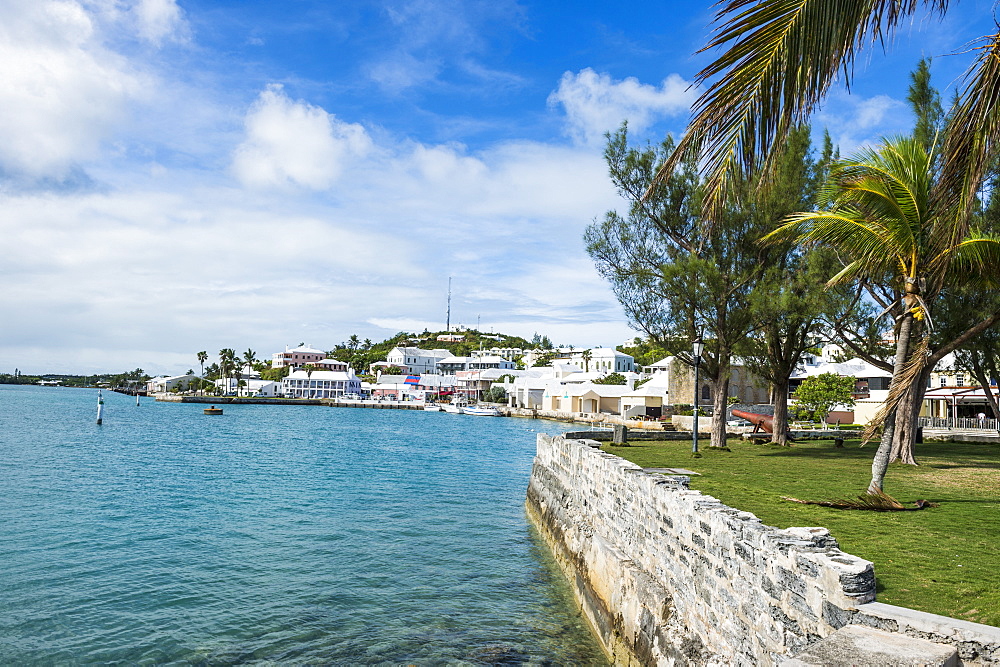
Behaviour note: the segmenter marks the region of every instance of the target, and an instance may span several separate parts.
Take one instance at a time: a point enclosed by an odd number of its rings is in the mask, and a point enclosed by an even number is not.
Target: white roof
[[[319,350],[306,346],[301,346],[293,349],[286,349],[286,352],[292,352],[309,353],[325,355],[327,352]]]
[[[799,367],[791,374],[791,379],[801,379],[826,373],[832,373],[845,377],[867,378],[872,377],[883,377],[890,378],[892,375],[891,371],[885,371],[859,358],[855,358],[846,362],[838,363],[829,363],[825,362],[813,365]]]
[[[625,396],[634,397],[653,396],[660,397],[664,397],[668,394],[666,387],[662,386],[650,385],[650,383],[645,383],[640,387],[629,392]]]
[[[450,356],[440,360],[438,363],[440,364],[467,363],[474,359],[470,357],[466,357]]]
[[[397,350],[401,351],[405,355],[429,357],[444,358],[451,356],[453,354],[449,350],[438,348],[428,350],[415,347],[408,347],[396,346],[390,353]]]
[[[310,375],[304,370],[296,370],[289,374],[286,379],[322,380],[343,381],[358,380],[357,376],[352,373],[342,371],[314,370]]]
[[[605,385],[590,383],[585,383],[576,385],[563,385],[560,387],[550,387],[549,390],[554,395],[561,394],[565,396],[583,396],[587,394],[592,393],[602,397],[620,397],[629,394],[632,390],[626,385]]]

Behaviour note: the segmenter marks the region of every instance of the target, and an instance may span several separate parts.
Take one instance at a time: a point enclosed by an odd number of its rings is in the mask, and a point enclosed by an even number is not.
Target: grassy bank
[[[885,491],[907,505],[920,498],[940,504],[922,511],[878,512],[842,510],[782,501],[781,496],[818,501],[857,496],[866,489],[876,442],[861,448],[856,440],[839,449],[830,441],[805,441],[788,448],[731,440],[729,452],[702,446],[703,458],[694,459],[686,442],[637,442],[633,446],[604,448],[644,467],[683,467],[702,474],[691,478],[691,486],[727,504],[756,514],[767,524],[783,528],[794,526],[826,526],[845,551],[874,562],[877,579],[878,601],[1000,627],[1000,457],[999,445],[931,442],[917,447],[918,467],[892,464],[886,479]]]

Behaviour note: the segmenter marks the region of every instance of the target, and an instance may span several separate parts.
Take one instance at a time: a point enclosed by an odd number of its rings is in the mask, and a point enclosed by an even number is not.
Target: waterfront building
[[[437,374],[424,374],[417,377],[415,382],[406,380],[415,376],[382,374],[379,378],[378,382],[370,387],[370,393],[373,398],[386,398],[394,400],[403,400],[407,397],[416,400],[424,400],[429,396],[437,395],[448,396],[458,392],[460,383],[456,377]]]
[[[542,402],[542,409],[554,411],[589,415],[612,414],[620,414],[622,397],[634,391],[631,384],[621,385],[603,385],[590,382],[578,383],[549,384],[544,392]]]
[[[146,391],[151,394],[154,393],[163,393],[177,391],[188,391],[191,382],[195,379],[199,379],[197,375],[190,374],[174,376],[161,376],[150,379],[146,384]]]
[[[410,374],[439,373],[438,365],[441,360],[452,356],[451,352],[445,349],[433,349],[427,350],[414,347],[394,347],[388,354],[384,366],[394,366],[405,370]]]
[[[327,358],[326,352],[304,345],[294,348],[286,348],[284,352],[274,353],[272,356],[272,368],[280,368],[287,367],[299,368],[307,364],[314,364]]]
[[[304,370],[299,369],[291,372],[287,377],[282,380],[282,394],[287,398],[335,398],[348,394],[360,394],[361,388],[361,382],[351,369],[345,371],[337,371],[317,370],[310,373]]]

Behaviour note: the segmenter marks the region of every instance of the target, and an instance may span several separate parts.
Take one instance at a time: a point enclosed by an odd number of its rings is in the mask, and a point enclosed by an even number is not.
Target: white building
[[[636,370],[634,360],[632,356],[611,348],[598,347],[587,350],[574,351],[569,358],[571,362],[587,371],[598,371],[606,374],[634,372]],[[589,360],[586,358],[589,352]]]
[[[347,372],[319,370],[313,371],[311,374],[304,370],[295,370],[282,380],[282,393],[287,398],[334,398],[350,393],[357,394],[361,393],[361,381],[350,368]]]
[[[459,372],[492,369],[501,369],[512,370],[516,368],[516,363],[498,356],[485,356],[463,357],[450,356],[438,362],[438,372],[447,375],[453,375]]]
[[[500,357],[513,362],[524,354],[524,350],[521,348],[507,348],[493,347],[487,350],[474,350],[471,352],[471,356],[476,357],[493,356]]]
[[[386,364],[406,370],[408,374],[438,373],[438,364],[441,360],[452,356],[451,352],[445,349],[436,349],[426,350],[414,347],[394,347],[387,355]]]
[[[524,355],[523,360],[526,367],[531,367],[535,365],[540,357],[544,355],[554,354],[556,359],[574,364],[584,370],[599,372],[603,374],[635,372],[637,370],[632,356],[611,348],[597,347],[595,348],[559,348],[555,350],[530,350]]]
[[[161,393],[174,391],[179,389],[181,391],[187,391],[192,381],[198,379],[198,376],[191,374],[171,376],[162,376],[153,378],[147,381],[146,387],[147,393]]]

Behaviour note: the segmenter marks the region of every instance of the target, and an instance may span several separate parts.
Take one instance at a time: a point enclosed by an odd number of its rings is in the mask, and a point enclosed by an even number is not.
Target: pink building
[[[288,366],[296,368],[300,368],[306,364],[316,364],[327,359],[326,352],[306,346],[301,346],[293,349],[286,348],[285,352],[274,353],[272,356],[272,368],[282,368]],[[340,370],[342,369],[330,369],[328,370]]]

